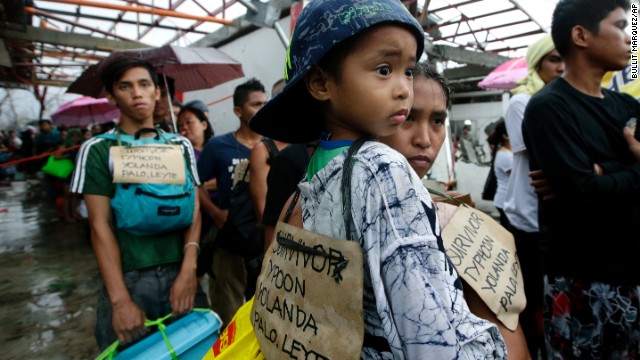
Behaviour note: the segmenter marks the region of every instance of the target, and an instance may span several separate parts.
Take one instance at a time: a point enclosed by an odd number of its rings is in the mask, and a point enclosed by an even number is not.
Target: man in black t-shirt
[[[630,312],[640,307],[640,275],[636,265],[640,260],[640,235],[635,226],[640,219],[640,145],[624,125],[640,115],[640,106],[632,97],[600,88],[602,76],[608,71],[624,69],[630,57],[630,36],[626,33],[628,0],[560,0],[553,14],[552,35],[556,48],[565,62],[565,73],[531,98],[524,115],[523,136],[531,158],[531,170],[543,170],[556,195],[554,200],[539,202],[539,222],[543,238],[540,245],[543,271],[545,275],[545,307],[543,318],[547,357],[556,359],[581,357],[595,355],[599,358],[631,358],[637,355],[640,339],[640,318]]]

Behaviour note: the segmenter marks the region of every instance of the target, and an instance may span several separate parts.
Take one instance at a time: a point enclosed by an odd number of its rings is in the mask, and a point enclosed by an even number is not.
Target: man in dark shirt
[[[214,205],[207,190],[200,188],[199,197],[204,216],[209,216],[218,229],[222,229],[227,219],[233,184],[233,176],[237,165],[249,158],[250,149],[260,141],[261,136],[250,129],[248,125],[249,121],[267,101],[263,84],[258,80],[253,78],[235,88],[233,100],[234,104],[234,111],[240,122],[240,127],[235,131],[212,138],[205,145],[198,161],[198,172],[200,179],[205,182],[215,178],[217,182],[217,201]],[[228,324],[239,307],[245,302],[246,272],[243,257],[225,248],[216,243],[213,255],[213,264],[212,271],[215,278],[209,280],[209,293],[213,309],[221,318],[224,324]],[[224,242],[224,239],[216,239],[216,242]]]
[[[579,358],[596,354],[598,358],[623,358],[636,356],[640,342],[640,317],[628,315],[630,310],[640,308],[639,297],[640,274],[636,265],[640,259],[640,235],[635,226],[640,218],[640,154],[637,143],[625,128],[626,123],[640,114],[640,106],[632,97],[599,88],[602,77],[607,71],[624,69],[630,57],[630,36],[626,33],[628,0],[560,0],[553,14],[552,35],[556,48],[565,61],[565,73],[532,97],[525,112],[523,127],[524,140],[529,150],[532,170],[542,169],[556,193],[555,199],[539,203],[539,222],[543,238],[540,244],[543,271],[545,275],[545,308],[543,319],[547,356],[554,359]]]

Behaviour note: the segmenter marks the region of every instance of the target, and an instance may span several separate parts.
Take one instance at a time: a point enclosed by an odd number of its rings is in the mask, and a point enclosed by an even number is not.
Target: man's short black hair
[[[244,103],[248,101],[250,93],[258,91],[265,93],[265,88],[263,84],[256,78],[252,78],[247,81],[237,86],[235,89],[233,97],[233,103],[234,107],[244,105]]]
[[[147,69],[152,80],[155,86],[158,86],[158,76],[152,65],[147,61],[123,55],[106,63],[100,64],[98,67],[99,74],[106,91],[113,96],[113,84],[121,78],[126,71],[132,68],[141,67]]]
[[[630,6],[629,0],[560,0],[557,5],[553,13],[551,34],[556,48],[559,54],[563,57],[568,55],[572,46],[571,31],[575,26],[580,25],[592,32],[597,34],[599,30],[599,23],[609,15],[610,13],[618,8],[628,11]]]

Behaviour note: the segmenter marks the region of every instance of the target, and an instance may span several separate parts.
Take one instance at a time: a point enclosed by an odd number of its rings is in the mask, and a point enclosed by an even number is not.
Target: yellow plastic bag
[[[212,347],[203,358],[203,360],[246,360],[263,360],[265,359],[260,350],[253,328],[251,324],[250,315],[254,300],[253,296],[250,300],[240,307],[227,327],[226,327]]]

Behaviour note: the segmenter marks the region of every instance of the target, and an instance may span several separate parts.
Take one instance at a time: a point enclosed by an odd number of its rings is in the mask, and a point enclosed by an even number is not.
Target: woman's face
[[[424,177],[431,168],[445,139],[445,123],[447,116],[447,104],[445,94],[441,86],[437,81],[420,76],[414,79],[413,87],[414,95],[413,105],[407,121],[400,125],[397,131],[392,136],[380,137],[380,141],[393,148],[407,158],[409,163],[420,178]]]
[[[190,140],[194,148],[201,150],[204,144],[205,135],[204,133],[208,126],[207,122],[200,121],[196,115],[190,111],[186,110],[181,112],[178,121],[178,130],[180,134]]]

